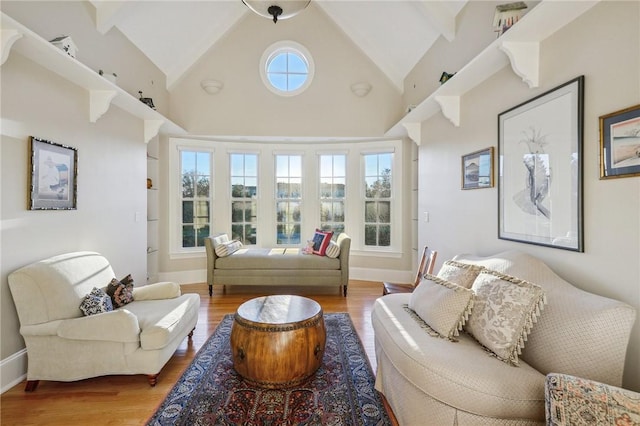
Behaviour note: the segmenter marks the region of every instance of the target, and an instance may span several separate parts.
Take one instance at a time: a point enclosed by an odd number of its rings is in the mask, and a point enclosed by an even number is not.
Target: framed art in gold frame
[[[462,182],[461,189],[465,190],[470,189],[490,188],[494,186],[494,174],[493,170],[494,156],[494,148],[491,147],[461,156],[461,178]]]
[[[600,179],[605,179],[636,176],[640,176],[640,104],[631,107],[604,115],[599,117],[600,141]]]

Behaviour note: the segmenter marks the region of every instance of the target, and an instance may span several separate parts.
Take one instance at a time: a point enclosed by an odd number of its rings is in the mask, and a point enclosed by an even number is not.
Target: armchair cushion
[[[129,342],[138,342],[140,330],[136,316],[124,309],[118,309],[113,311],[97,315],[94,315],[61,321],[56,332],[58,336],[66,339],[96,341]]]

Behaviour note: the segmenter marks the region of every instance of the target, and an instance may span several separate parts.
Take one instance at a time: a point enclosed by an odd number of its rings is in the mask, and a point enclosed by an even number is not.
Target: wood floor
[[[182,286],[182,292],[197,292],[202,297],[198,323],[192,341],[185,340],[162,370],[157,385],[150,388],[145,375],[127,376],[106,376],[74,382],[55,382],[41,381],[37,390],[32,393],[24,393],[24,382],[16,386],[0,396],[1,426],[24,425],[142,425],[147,421],[179,378],[198,350],[212,333],[225,314],[233,313],[241,303],[254,297],[264,295],[264,289],[250,288],[243,290],[228,291],[223,296],[222,288],[214,287],[214,296],[209,298],[207,286],[203,284]],[[270,294],[285,294],[293,292],[316,300],[326,313],[337,312],[348,312],[362,341],[374,371],[376,367],[373,332],[370,317],[373,301],[382,294],[382,283],[351,280],[349,286],[348,297],[344,297],[335,289],[310,288],[305,290],[281,288],[269,290]]]

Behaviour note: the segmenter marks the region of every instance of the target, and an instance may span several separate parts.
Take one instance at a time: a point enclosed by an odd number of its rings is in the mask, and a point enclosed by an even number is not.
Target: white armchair
[[[26,391],[34,391],[40,380],[71,381],[111,374],[146,374],[151,387],[156,384],[159,372],[185,337],[191,336],[197,322],[200,299],[198,294],[181,294],[179,285],[175,283],[160,283],[133,288],[133,302],[112,311],[84,317],[79,304],[93,288],[105,288],[115,275],[107,259],[95,252],[76,252],[57,256],[28,265],[10,274],[8,280],[21,325],[20,330],[27,348],[28,366]]]

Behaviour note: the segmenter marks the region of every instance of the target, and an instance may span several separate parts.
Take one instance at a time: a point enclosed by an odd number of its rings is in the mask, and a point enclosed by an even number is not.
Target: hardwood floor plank
[[[347,298],[332,289],[312,288],[250,288],[245,290],[229,289],[223,295],[223,289],[216,286],[212,297],[208,297],[208,287],[204,284],[182,285],[182,292],[197,292],[201,297],[199,319],[191,341],[185,339],[162,370],[155,387],[148,386],[146,375],[124,376],[105,376],[73,382],[59,382],[41,381],[36,391],[32,393],[24,393],[24,382],[14,387],[0,396],[0,422],[3,426],[22,425],[33,425],[62,426],[90,424],[95,425],[140,425],[145,423],[155,411],[199,350],[212,334],[224,315],[234,313],[239,305],[252,298],[269,294],[300,294],[315,300],[322,306],[324,313],[348,312],[360,337],[374,372],[376,367],[373,331],[371,324],[371,309],[374,301],[382,294],[382,283],[351,280]]]

